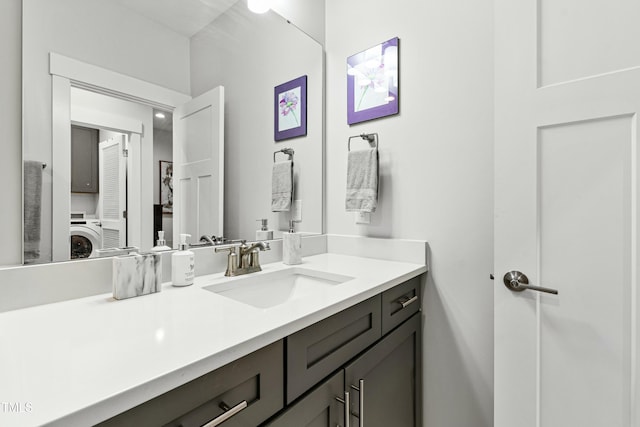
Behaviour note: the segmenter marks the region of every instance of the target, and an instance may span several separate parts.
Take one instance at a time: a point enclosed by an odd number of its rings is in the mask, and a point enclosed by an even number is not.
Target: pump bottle
[[[189,246],[188,240],[191,236],[188,234],[180,234],[180,243],[179,250],[172,254],[172,282],[173,286],[188,286],[193,284],[194,280],[194,254],[192,251],[188,250]]]

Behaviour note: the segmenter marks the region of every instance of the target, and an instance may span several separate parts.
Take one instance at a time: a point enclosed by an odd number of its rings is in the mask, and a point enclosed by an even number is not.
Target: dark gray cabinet
[[[88,193],[97,193],[99,190],[99,166],[98,162],[99,150],[99,135],[97,129],[88,128],[76,126],[71,126],[71,192]]]
[[[287,339],[287,405],[296,398],[380,338],[381,334],[380,301],[380,295],[373,297],[291,335]]]
[[[420,310],[421,302],[421,281],[423,276],[417,276],[382,293],[381,297],[382,299],[382,334],[385,335]]]
[[[110,426],[171,426],[180,427],[202,426],[216,419],[220,421],[229,416],[228,420],[224,421],[224,427],[255,427],[282,409],[284,392],[283,351],[283,341],[272,344],[168,392],[99,424],[103,427]]]
[[[380,341],[374,346],[345,367],[345,389],[351,392],[351,418],[351,426],[378,427],[418,427],[422,425],[421,402],[421,350],[422,346],[421,331],[421,316],[416,314]]]
[[[329,427],[344,426],[344,402],[340,402],[335,398],[343,396],[344,388],[344,372],[340,371],[325,381],[312,391],[300,400],[291,406],[281,415],[271,422],[265,425],[271,427]]]
[[[290,405],[282,418],[271,424],[275,427],[345,425],[327,417],[330,412],[323,412],[321,417],[304,417],[302,408],[314,404],[315,414],[320,414],[318,408],[335,408],[338,403],[336,396],[344,400],[344,393],[349,392],[350,426],[365,427],[418,427],[422,426],[421,401],[422,379],[421,365],[422,354],[421,289],[424,276],[418,276],[400,284],[380,294],[293,334],[286,338],[287,404]],[[344,373],[344,387],[332,393],[312,391],[300,398],[308,390],[333,372],[338,372],[331,380]],[[288,422],[295,419],[297,413],[302,423]]]
[[[279,341],[99,424],[103,426],[189,426],[220,425],[227,427],[253,427],[261,425],[273,427],[329,427],[344,426],[348,415],[351,427],[422,427],[422,387],[422,325],[420,291],[424,276],[416,277],[299,331]]]

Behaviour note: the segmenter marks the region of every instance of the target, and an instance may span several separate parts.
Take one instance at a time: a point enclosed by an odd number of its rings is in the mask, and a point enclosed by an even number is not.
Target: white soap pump
[[[171,248],[170,247],[166,245],[166,242],[164,238],[164,231],[160,230],[159,232],[158,230],[158,238],[156,246],[154,246],[150,251],[157,252],[171,250]]]
[[[302,263],[301,254],[302,253],[301,248],[301,234],[295,232],[294,227],[295,221],[291,220],[289,223],[289,232],[283,233],[283,264],[294,265]]]
[[[269,230],[268,227],[268,219],[264,218],[262,219],[255,220],[261,222],[261,229],[256,231],[256,240],[260,241],[269,240],[273,240],[273,230]]]
[[[191,236],[188,234],[180,234],[180,243],[179,250],[172,254],[172,282],[173,286],[188,286],[193,284],[194,280],[194,254],[192,251],[188,250],[189,246],[188,240]]]

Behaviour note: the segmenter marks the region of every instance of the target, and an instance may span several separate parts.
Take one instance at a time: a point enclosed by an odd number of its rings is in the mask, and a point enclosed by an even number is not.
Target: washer
[[[93,258],[97,256],[96,251],[102,248],[102,227],[100,221],[96,219],[76,218],[72,218],[70,224],[70,255],[71,259]]]

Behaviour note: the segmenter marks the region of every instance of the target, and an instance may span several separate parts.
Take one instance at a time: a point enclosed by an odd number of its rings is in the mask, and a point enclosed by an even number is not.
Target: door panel
[[[418,427],[422,425],[421,409],[422,405],[421,388],[421,314],[416,314],[381,340],[345,368],[345,387],[351,394],[351,426],[360,426],[359,417],[363,416],[363,424],[368,427]],[[360,397],[364,402],[364,409],[360,405]],[[355,387],[365,389],[359,391]],[[362,387],[359,380],[363,380]]]
[[[103,248],[120,248],[126,246],[126,220],[123,215],[126,208],[126,160],[124,156],[125,140],[124,135],[99,143],[100,152],[99,161],[99,193],[98,210],[103,232]]]
[[[632,67],[640,66],[640,44],[636,42],[640,35],[640,28],[637,24],[637,18],[640,14],[640,3],[632,0],[587,1],[581,0],[540,0],[539,17],[540,82],[542,86],[608,73]]]
[[[290,407],[281,415],[273,421],[267,424],[270,427],[334,427],[344,425],[344,407],[342,403],[339,403],[336,397],[343,398],[344,388],[344,372],[341,370],[333,376]]]
[[[632,124],[630,116],[560,125],[541,129],[539,146],[540,214],[540,281],[559,290],[559,298],[540,295],[540,372],[541,426],[570,425],[628,425],[630,380],[630,318],[629,303],[631,295],[630,243],[631,183],[630,169]]]
[[[637,393],[638,373],[638,291],[638,134],[640,101],[640,51],[634,42],[640,35],[633,19],[640,11],[639,3],[628,0],[582,2],[575,0],[527,0],[520,2],[496,0],[495,101],[495,257],[496,286],[494,294],[495,324],[495,427],[616,426],[639,426]],[[558,289],[558,296],[531,291],[513,292],[502,285],[502,277],[508,270],[519,270],[528,275],[530,284]]]
[[[175,222],[178,226],[174,229],[174,242],[179,242],[179,234],[184,233],[190,234],[195,242],[201,235],[218,236],[223,235],[224,129],[224,87],[218,87],[193,99],[175,110],[174,115],[174,214]]]

